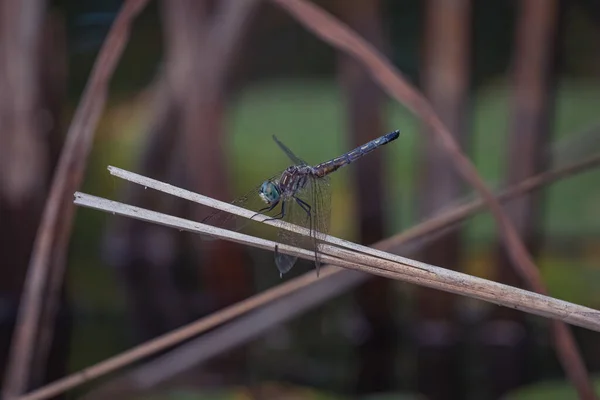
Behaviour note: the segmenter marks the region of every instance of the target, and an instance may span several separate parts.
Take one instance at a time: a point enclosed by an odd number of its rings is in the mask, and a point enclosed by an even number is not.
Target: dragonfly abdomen
[[[370,152],[398,138],[400,131],[396,130],[371,141],[350,151],[341,156],[320,164],[314,167],[317,176],[321,177],[333,172],[342,167],[355,161]]]

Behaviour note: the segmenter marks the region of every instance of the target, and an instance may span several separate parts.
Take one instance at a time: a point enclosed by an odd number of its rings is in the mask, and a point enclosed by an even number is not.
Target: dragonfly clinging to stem
[[[250,193],[235,200],[233,204],[267,215],[279,206],[278,212],[271,216],[270,220],[279,219],[308,229],[310,233],[309,238],[278,227],[278,242],[305,248],[314,251],[316,268],[318,274],[321,262],[318,245],[329,232],[331,200],[329,184],[329,175],[340,168],[353,162],[372,151],[398,138],[400,132],[396,130],[371,141],[331,160],[312,166],[294,154],[290,149],[273,135],[273,139],[276,143],[294,163],[280,173],[265,181],[259,186],[253,189]],[[276,245],[275,252],[275,261],[281,275],[289,271],[296,262],[298,257],[281,253]],[[237,217],[220,211],[205,218],[204,222],[221,225]],[[256,206],[262,202],[263,207]]]

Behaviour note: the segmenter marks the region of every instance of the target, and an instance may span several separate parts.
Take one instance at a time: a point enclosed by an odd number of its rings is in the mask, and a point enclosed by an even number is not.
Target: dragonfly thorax
[[[305,187],[308,179],[315,171],[309,166],[303,165],[289,166],[277,181],[270,180],[264,181],[259,190],[259,195],[264,202],[271,206],[278,203],[282,197],[288,198],[293,196],[299,191]]]
[[[280,194],[285,197],[290,197],[295,195],[296,193],[304,188],[309,178],[314,172],[310,166],[304,165],[295,165],[287,168],[282,174],[278,183]]]

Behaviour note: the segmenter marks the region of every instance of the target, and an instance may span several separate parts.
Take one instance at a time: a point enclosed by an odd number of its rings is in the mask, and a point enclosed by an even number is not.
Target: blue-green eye
[[[279,202],[280,198],[280,194],[279,189],[276,184],[270,181],[266,181],[260,186],[259,194],[263,201],[269,205],[275,204],[275,203]]]

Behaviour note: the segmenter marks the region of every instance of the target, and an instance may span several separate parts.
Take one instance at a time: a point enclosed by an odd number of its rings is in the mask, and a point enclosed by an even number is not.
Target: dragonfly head
[[[262,200],[270,206],[276,204],[280,201],[281,194],[278,185],[270,180],[266,180],[261,186],[259,190],[259,194]]]

